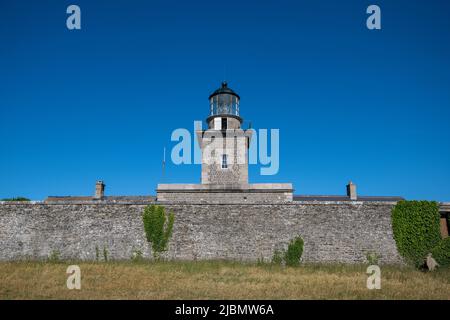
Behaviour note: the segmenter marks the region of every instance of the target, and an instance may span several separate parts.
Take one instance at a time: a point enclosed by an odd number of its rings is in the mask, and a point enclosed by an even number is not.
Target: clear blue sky
[[[259,166],[250,167],[251,182],[293,182],[297,194],[345,194],[345,185],[350,179],[356,183],[361,195],[399,195],[411,199],[450,200],[450,1],[330,1],[242,1],[105,1],[79,0],[29,1],[0,1],[0,198],[18,196],[39,200],[49,195],[88,195],[93,193],[95,180],[103,179],[107,185],[107,195],[137,195],[154,194],[156,185],[161,179],[162,149],[174,146],[169,137],[175,128],[192,128],[194,120],[204,120],[208,114],[208,96],[226,77],[230,86],[241,95],[241,115],[256,128],[280,128],[280,172],[273,176],[259,176]],[[200,182],[200,165],[180,166],[168,164],[164,182]],[[366,9],[369,4],[378,4],[382,11],[382,31],[370,31],[365,27]],[[71,4],[80,5],[82,13],[82,31],[69,31],[66,27],[66,7]]]

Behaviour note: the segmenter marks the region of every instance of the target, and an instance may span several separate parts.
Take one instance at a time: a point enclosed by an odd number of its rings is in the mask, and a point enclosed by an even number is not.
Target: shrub
[[[16,202],[25,201],[30,201],[30,199],[23,197],[15,197],[13,198],[7,198],[0,200],[2,201],[13,202],[18,201]]]
[[[106,247],[107,246],[104,246],[103,251],[103,257],[105,262],[109,261],[108,260],[108,251]]]
[[[431,250],[432,256],[438,263],[441,267],[450,267],[450,237],[441,240],[437,246],[436,246]]]
[[[275,250],[272,259],[272,264],[281,265],[283,262],[283,257],[284,253],[283,252],[279,250]]]
[[[146,236],[147,241],[152,244],[152,252],[155,259],[159,259],[161,253],[167,250],[167,246],[173,231],[174,216],[173,212],[166,215],[164,206],[150,205],[144,209],[143,218],[144,228]]]
[[[58,250],[52,250],[48,257],[48,262],[52,263],[56,263],[60,262],[60,254]]]
[[[377,253],[373,252],[369,252],[366,254],[366,258],[369,265],[378,265],[379,259],[379,255]]]
[[[98,262],[100,259],[100,254],[99,247],[96,245],[95,249],[96,253],[96,261]]]
[[[142,251],[138,249],[134,250],[133,250],[132,254],[131,259],[133,262],[140,262],[144,260]]]
[[[300,259],[302,255],[304,242],[302,238],[301,237],[297,237],[290,241],[288,248],[284,255],[284,259],[287,266],[298,266],[300,262]]]
[[[418,267],[422,264],[425,256],[439,243],[441,238],[440,233],[440,220],[439,207],[437,202],[421,201],[401,201],[396,204],[392,211],[392,221],[393,233],[397,246],[399,252],[407,262],[411,263]]]

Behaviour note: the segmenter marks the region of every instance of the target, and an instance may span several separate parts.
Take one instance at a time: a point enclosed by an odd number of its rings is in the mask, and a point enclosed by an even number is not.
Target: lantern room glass
[[[214,96],[210,98],[210,110],[211,116],[218,115],[232,115],[239,116],[239,98],[232,94],[225,93],[221,93]]]

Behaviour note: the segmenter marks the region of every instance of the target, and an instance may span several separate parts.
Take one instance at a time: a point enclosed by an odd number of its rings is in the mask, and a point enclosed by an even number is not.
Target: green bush
[[[138,249],[134,249],[136,250],[133,250],[132,254],[131,259],[133,262],[142,262],[144,259],[142,251]]]
[[[401,201],[396,204],[392,211],[392,221],[393,233],[399,253],[402,255],[406,262],[411,263],[418,267],[423,264],[424,257],[441,241],[440,230],[440,221],[439,206],[437,202],[423,201]]]
[[[146,234],[146,238],[148,242],[152,244],[152,252],[155,259],[159,259],[161,253],[167,250],[167,246],[169,241],[172,234],[174,219],[174,214],[170,213],[166,215],[164,206],[150,205],[144,209],[143,217],[144,229]]]
[[[100,254],[99,247],[96,245],[95,249],[96,253],[96,261],[98,262],[100,259]]]
[[[379,257],[380,258],[378,254],[374,252],[370,252],[366,253],[366,258],[369,265],[378,265],[379,261]]]
[[[431,254],[432,252],[432,257],[436,260],[441,267],[450,267],[450,237],[447,237],[439,242],[439,244],[432,249]]]
[[[1,200],[1,201],[14,202],[26,201],[30,201],[30,199],[23,197],[16,197],[14,198],[6,198]]]
[[[272,259],[272,264],[281,265],[283,262],[283,257],[284,253],[283,252],[279,250],[275,250]]]
[[[290,241],[288,248],[284,255],[284,259],[287,266],[298,266],[300,263],[300,259],[302,255],[303,251],[304,242],[302,238],[301,237],[297,237]]]
[[[106,246],[104,246],[103,251],[103,257],[105,262],[109,261],[108,260],[108,250]]]
[[[60,252],[57,250],[52,250],[48,257],[47,261],[51,263],[59,263],[60,261]]]

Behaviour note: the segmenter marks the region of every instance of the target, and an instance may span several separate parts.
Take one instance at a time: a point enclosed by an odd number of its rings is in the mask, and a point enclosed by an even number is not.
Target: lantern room
[[[230,115],[232,116],[239,117],[239,102],[240,98],[238,94],[228,87],[227,82],[223,81],[220,89],[215,90],[209,97],[210,105],[210,116],[226,116]]]

